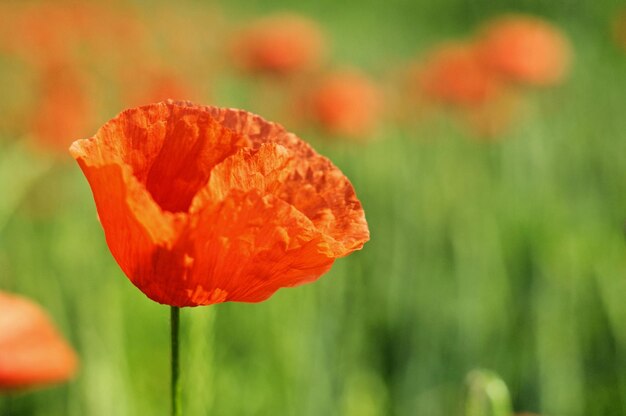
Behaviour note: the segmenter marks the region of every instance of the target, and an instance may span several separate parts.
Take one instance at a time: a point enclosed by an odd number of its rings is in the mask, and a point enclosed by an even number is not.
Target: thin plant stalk
[[[175,306],[171,306],[171,407],[171,416],[182,416],[181,399],[180,370],[179,351],[179,318],[180,308]]]

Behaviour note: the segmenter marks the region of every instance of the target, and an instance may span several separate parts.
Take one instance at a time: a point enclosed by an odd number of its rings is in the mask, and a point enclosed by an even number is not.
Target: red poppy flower
[[[373,130],[379,120],[382,107],[382,94],[374,82],[362,74],[355,72],[338,72],[326,76],[314,87],[308,100],[307,111],[323,128],[333,134],[355,137],[365,137]]]
[[[74,352],[54,327],[45,313],[39,306],[27,299],[0,291],[0,389],[21,388],[50,383],[65,381],[72,377],[76,370],[77,360]]]
[[[89,181],[110,250],[124,272],[135,285],[154,301],[175,306],[205,305],[228,301],[257,302],[267,299],[279,288],[297,285],[315,280],[330,268],[334,260],[362,247],[370,237],[362,208],[348,179],[327,159],[319,155],[306,143],[280,126],[245,111],[196,106],[190,103],[168,101],[125,111],[107,123],[91,138],[75,142],[70,149]]]
[[[501,84],[493,74],[484,67],[478,58],[475,48],[472,44],[458,43],[448,43],[439,47],[429,56],[416,73],[417,82],[422,92],[431,99],[445,103],[466,106],[472,106],[483,103],[498,95],[501,91]]]
[[[274,16],[263,18],[251,24],[236,37],[232,47],[234,58],[240,65],[249,70],[256,71],[263,71],[286,74],[310,69],[318,65],[323,53],[324,46],[323,35],[315,22],[304,17],[292,14],[279,14]]]
[[[557,28],[549,23],[538,18],[526,16],[507,16],[495,20],[485,26],[478,44],[481,60],[492,70],[505,77],[517,82],[540,86],[559,84],[566,76],[570,65],[571,55],[569,43],[563,33]]]

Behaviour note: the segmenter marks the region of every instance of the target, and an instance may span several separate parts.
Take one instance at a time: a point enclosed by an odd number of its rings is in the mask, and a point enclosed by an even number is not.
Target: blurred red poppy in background
[[[86,74],[68,63],[51,64],[44,69],[41,75],[40,96],[36,105],[33,109],[32,120],[33,133],[38,141],[46,147],[57,150],[64,149],[74,140],[88,135],[89,131],[93,129],[95,117],[88,92],[89,84]]]
[[[152,66],[145,66],[129,69],[122,78],[123,81],[121,90],[123,94],[122,99],[125,107],[134,107],[148,103],[164,101],[168,99],[181,100],[192,100],[197,98],[198,93],[183,77],[172,70],[156,65]]]
[[[31,85],[18,86],[6,108],[4,114],[18,113],[17,121],[12,124],[4,122],[15,136],[27,135],[36,139],[36,144],[49,150],[65,149],[74,140],[86,136],[96,128],[95,120],[104,96],[98,89],[107,79],[107,74],[122,61],[128,67],[128,59],[120,58],[131,49],[137,57],[139,44],[143,34],[140,23],[131,17],[128,9],[108,9],[89,2],[64,1],[52,2],[35,1],[0,5],[0,51],[10,54],[9,58],[22,65],[32,73]]]
[[[190,103],[169,101],[127,110],[106,124],[91,138],[75,142],[70,149],[89,181],[110,250],[124,272],[135,285],[154,301],[175,306],[197,306],[229,301],[257,302],[267,299],[278,289],[313,281],[330,269],[335,259],[360,249],[370,236],[362,208],[348,179],[327,159],[319,155],[306,143],[280,126],[245,111],[196,106]]]
[[[460,42],[444,44],[435,49],[414,72],[418,89],[429,98],[443,103],[466,106],[475,106],[493,98],[501,92],[502,86],[498,79],[481,63],[473,44]]]
[[[482,30],[478,42],[478,48],[482,62],[491,70],[506,78],[516,82],[537,86],[548,86],[561,83],[567,75],[571,61],[571,51],[569,43],[565,35],[557,27],[546,21],[535,17],[519,15],[512,15],[499,18],[487,23]]]
[[[18,3],[3,5],[0,34],[4,35],[0,40],[0,49],[22,58],[36,66],[44,66],[54,61],[66,60],[73,55],[78,55],[80,45],[87,44],[88,48],[83,48],[82,53],[95,49],[99,59],[104,51],[109,53],[135,49],[143,35],[139,23],[132,17],[133,13],[129,10],[113,12],[108,8],[99,6],[93,3],[84,3],[73,1],[42,2]]]
[[[53,3],[36,3],[25,5],[12,4],[6,4],[2,6],[2,36],[0,43],[4,51],[18,56],[35,65],[43,65],[52,60],[67,58],[77,38],[73,32],[73,26],[69,21],[69,14],[64,9]]]
[[[383,106],[383,94],[375,83],[365,75],[355,71],[345,71],[328,74],[315,84],[306,99],[306,112],[323,128],[331,134],[341,135],[358,138],[364,138],[371,135],[380,119]]]
[[[320,64],[324,49],[324,37],[321,30],[316,22],[303,16],[285,13],[266,17],[253,22],[237,35],[232,45],[232,54],[237,64],[250,71],[268,72],[282,74],[290,74],[315,68]]]
[[[52,324],[44,311],[33,302],[25,298],[0,291],[0,389],[24,388],[44,384],[60,382],[68,380],[74,375],[77,365],[77,359],[73,350],[62,337]]]
[[[626,52],[626,9],[621,9],[616,15],[613,21],[613,25],[612,29],[613,31],[613,35],[618,46],[622,48]]]

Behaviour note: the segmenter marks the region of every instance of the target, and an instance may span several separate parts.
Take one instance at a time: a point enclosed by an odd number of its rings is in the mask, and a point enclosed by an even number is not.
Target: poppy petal
[[[0,389],[11,388],[21,388],[41,384],[64,381],[72,377],[76,370],[77,360],[75,353],[54,327],[45,312],[36,304],[25,298],[0,292]]]
[[[284,146],[296,155],[296,167],[280,191],[280,196],[307,216],[320,230],[343,244],[344,249],[336,255],[343,256],[354,250],[360,249],[369,238],[369,232],[362,207],[350,182],[341,171],[326,158],[318,154],[306,143],[294,135],[286,131],[281,125],[269,122],[256,115],[245,111],[212,107],[206,108],[224,126],[247,137],[258,147],[264,142],[274,142]]]
[[[244,111],[197,106],[187,102],[168,101],[126,111],[105,125],[93,138],[76,142],[70,150],[79,163],[91,185],[100,217],[111,252],[129,279],[154,301],[176,306],[191,306],[231,301],[256,302],[267,298],[280,287],[292,286],[314,280],[329,269],[335,259],[360,248],[370,238],[362,208],[348,179],[328,160],[281,126]]]
[[[263,195],[276,193],[291,173],[294,162],[294,155],[283,146],[273,143],[262,144],[259,150],[247,149],[242,149],[234,155],[226,159],[214,168],[207,186],[198,193],[193,201],[191,211],[196,210],[210,202],[214,203],[222,201],[232,189],[236,189],[247,192],[254,189]]]
[[[198,286],[208,276],[214,276],[211,286],[226,294],[225,300],[256,302],[264,300],[281,287],[294,286],[314,280],[328,270],[334,261],[334,257],[327,251],[328,242],[326,237],[317,230],[310,220],[289,204],[272,195],[263,196],[254,190],[248,193],[234,189],[217,207],[201,213],[195,232],[197,236],[193,242],[194,251],[198,254],[194,267],[192,280],[197,279]]]
[[[281,287],[293,286],[314,280],[328,270],[342,248],[329,236],[323,234],[310,219],[294,207],[274,195],[292,169],[284,169],[293,163],[293,155],[283,146],[270,143],[262,145],[258,151],[243,149],[214,168],[208,185],[194,199],[191,212],[197,211],[197,217],[186,234],[170,251],[161,252],[147,263],[146,268],[153,268],[152,285],[142,290],[154,294],[153,300],[168,304],[185,299],[192,304],[207,304],[226,301],[256,302],[264,300]],[[176,280],[170,276],[183,276]],[[179,306],[189,306],[186,302]]]
[[[92,140],[96,142],[89,157],[90,165],[121,164],[129,166],[137,179],[150,193],[152,197],[163,210],[173,212],[182,212],[186,211],[194,195],[208,180],[211,170],[215,165],[247,144],[246,139],[223,127],[206,112],[197,107],[172,105],[168,103],[160,103],[127,110],[105,125]]]
[[[168,248],[172,246],[184,222],[182,215],[162,211],[145,190],[130,173],[121,166],[115,164],[99,167],[89,166],[80,158],[79,163],[92,188],[101,223],[105,232],[106,240],[113,256],[121,268],[134,284],[140,287],[144,279],[149,280],[153,272],[139,269],[139,265],[152,258],[159,247]]]

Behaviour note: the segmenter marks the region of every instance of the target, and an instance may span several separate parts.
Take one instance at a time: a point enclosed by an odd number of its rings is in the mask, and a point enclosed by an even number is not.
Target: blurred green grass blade
[[[54,164],[54,160],[42,154],[36,154],[28,149],[27,145],[22,141],[15,142],[0,149],[0,231],[2,231],[18,207],[33,185],[51,169]]]
[[[216,307],[207,307],[190,310],[186,317],[187,328],[182,329],[184,340],[182,354],[182,362],[183,392],[184,414],[195,415],[213,414],[213,406],[215,398],[215,380],[218,369],[215,360],[215,331]]]
[[[503,380],[498,377],[495,373],[485,370],[474,370],[467,375],[466,382],[466,396],[464,408],[464,416],[512,416],[512,408],[511,401],[508,389]]]

